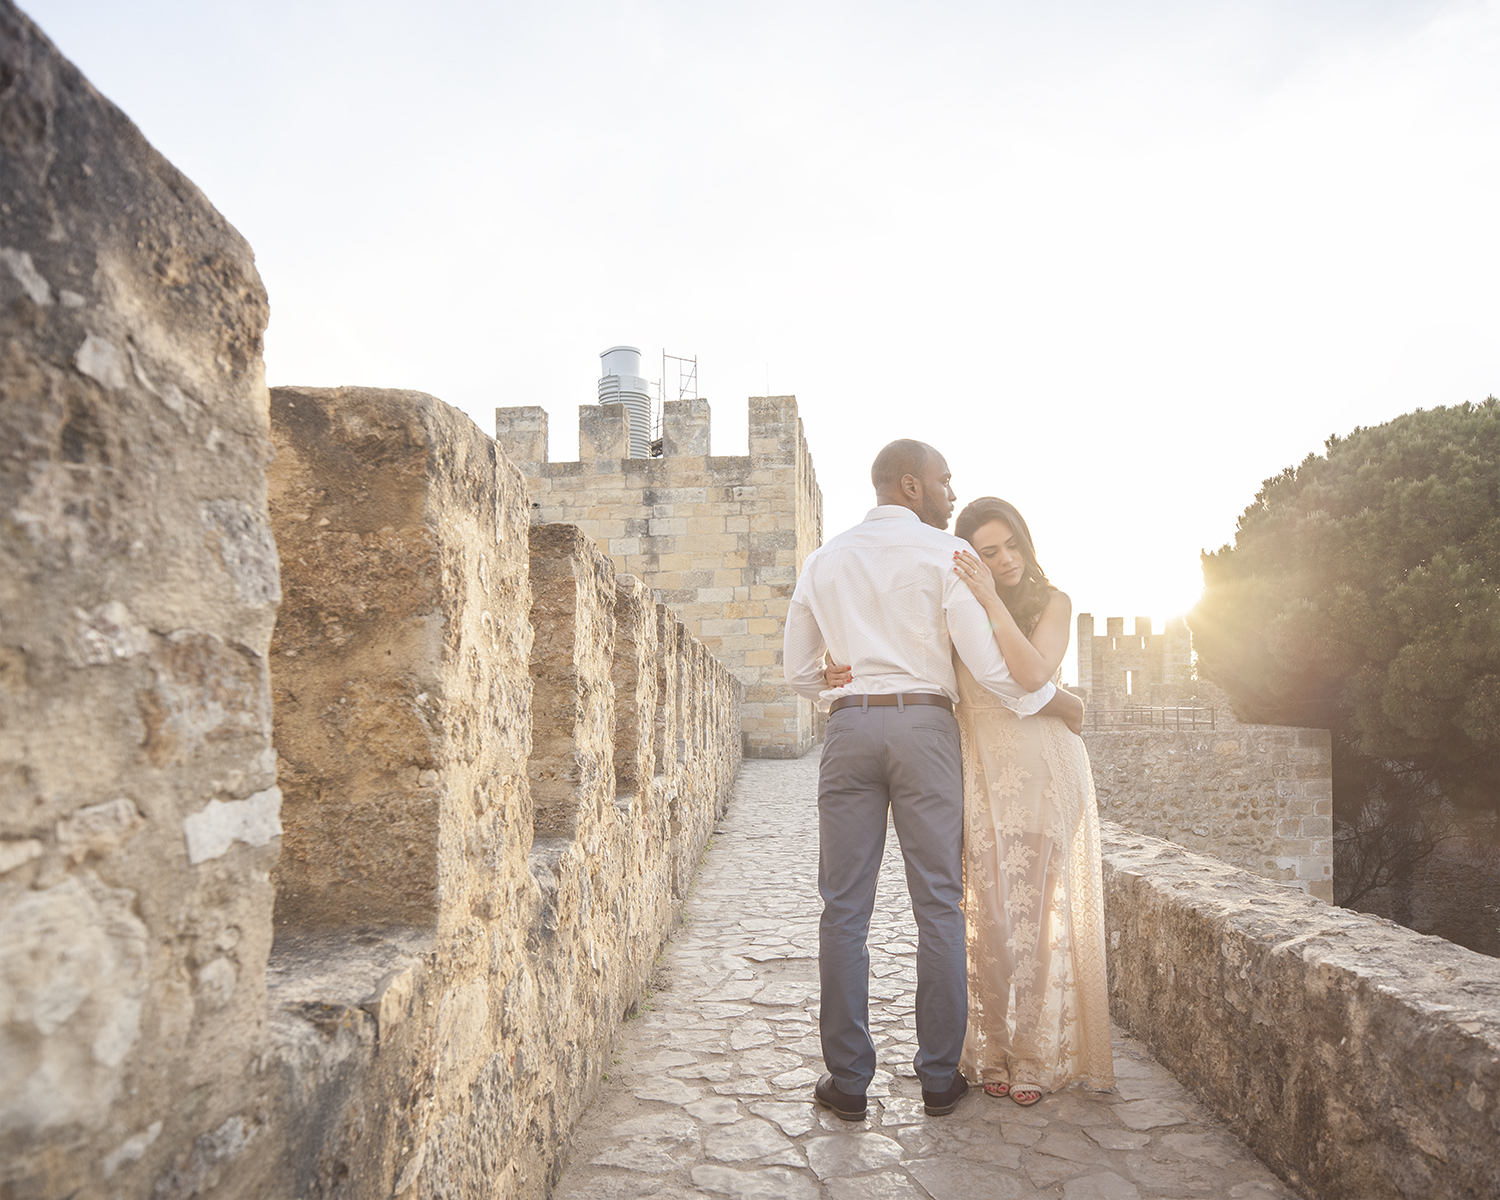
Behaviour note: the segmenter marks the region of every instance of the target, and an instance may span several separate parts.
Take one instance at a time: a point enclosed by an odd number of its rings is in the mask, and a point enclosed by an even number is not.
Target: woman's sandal
[[[1009,1091],[1010,1098],[1019,1106],[1027,1107],[1037,1104],[1042,1097],[1042,1092],[1037,1088],[1026,1086],[1018,1087],[1012,1086]]]
[[[1009,1091],[1009,1084],[1004,1082],[987,1082],[983,1084],[983,1089],[986,1094],[993,1097],[1004,1097],[1008,1095]]]

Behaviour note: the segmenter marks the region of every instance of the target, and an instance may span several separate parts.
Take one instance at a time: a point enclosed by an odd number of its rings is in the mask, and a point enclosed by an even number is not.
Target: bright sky
[[[440,396],[492,432],[495,405],[543,404],[551,415],[553,459],[576,458],[576,404],[594,401],[599,351],[619,342],[698,357],[718,454],[744,453],[747,395],[795,393],[819,475],[830,534],[858,520],[869,504],[868,463],[888,439],[917,436],[946,452],[961,500],[998,493],[1027,514],[1045,570],[1096,618],[1184,612],[1199,591],[1198,551],[1224,544],[1263,479],[1321,449],[1323,438],[1414,409],[1500,395],[1500,1],[1352,0],[838,3],[501,3],[268,0],[246,3],[32,0],[26,11],[250,240],[272,299],[266,359],[270,382],[414,387]]]

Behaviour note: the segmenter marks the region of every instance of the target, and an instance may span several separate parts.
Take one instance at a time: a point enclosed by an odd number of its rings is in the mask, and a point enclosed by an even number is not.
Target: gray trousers
[[[938,706],[912,705],[900,710],[894,707],[842,708],[829,717],[819,776],[820,893],[825,903],[820,926],[821,1040],[825,1064],[841,1091],[863,1095],[873,1078],[877,1057],[869,1030],[869,957],[867,941],[889,814],[899,839],[918,933],[916,1023],[919,1048],[913,1064],[923,1089],[941,1092],[952,1084],[959,1062],[967,1024],[967,974],[962,882],[963,799],[958,728],[954,715]]]

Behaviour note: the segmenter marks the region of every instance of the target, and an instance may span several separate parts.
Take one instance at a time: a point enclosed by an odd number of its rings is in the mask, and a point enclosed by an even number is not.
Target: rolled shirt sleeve
[[[996,642],[985,610],[962,580],[954,576],[947,581],[944,598],[944,612],[953,645],[961,659],[979,683],[998,697],[1005,706],[1020,716],[1033,715],[1050,702],[1057,690],[1050,681],[1037,691],[1028,693],[1012,677]],[[788,658],[788,681],[792,677]]]
[[[826,687],[823,663],[826,641],[810,608],[804,603],[794,598],[790,603],[785,625],[783,652],[784,676],[789,686],[800,696],[816,702]]]

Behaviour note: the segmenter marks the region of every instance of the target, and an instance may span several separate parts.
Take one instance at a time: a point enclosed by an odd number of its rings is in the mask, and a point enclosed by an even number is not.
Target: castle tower
[[[1151,617],[1136,616],[1133,633],[1126,634],[1124,618],[1106,617],[1106,633],[1096,637],[1094,615],[1081,612],[1077,618],[1078,690],[1090,708],[1109,711],[1135,706],[1169,706],[1181,703],[1193,696],[1191,633],[1184,617],[1169,618],[1162,634],[1153,633]]]
[[[822,542],[822,499],[793,396],[749,398],[749,454],[741,456],[710,456],[710,406],[705,399],[668,400],[663,407],[661,457],[635,457],[630,413],[619,403],[580,406],[578,462],[547,461],[547,413],[535,406],[496,409],[496,441],[526,477],[533,501],[533,521],[574,523],[595,539],[619,571],[639,577],[742,683],[744,752],[749,757],[797,757],[811,747],[815,732],[813,707],[785,686],[782,668],[782,627],[804,557]]]

